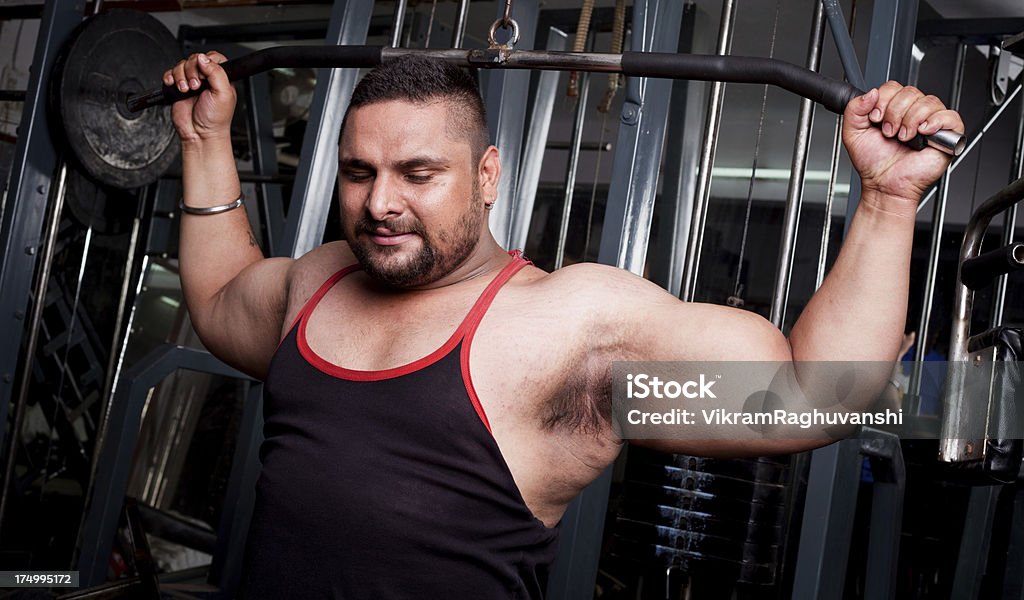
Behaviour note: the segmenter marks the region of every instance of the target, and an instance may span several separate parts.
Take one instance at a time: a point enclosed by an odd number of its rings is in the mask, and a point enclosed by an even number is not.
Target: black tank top
[[[496,443],[472,385],[468,364],[473,334],[500,287],[529,262],[518,253],[491,283],[447,342],[433,353],[408,365],[381,371],[356,371],[337,366],[317,356],[306,342],[305,330],[310,314],[324,295],[359,265],[347,267],[328,279],[304,307],[271,361],[264,389],[264,441],[259,449],[262,466],[246,548],[240,598],[450,599],[543,598],[550,564],[555,557],[558,528],[548,528],[529,511]]]

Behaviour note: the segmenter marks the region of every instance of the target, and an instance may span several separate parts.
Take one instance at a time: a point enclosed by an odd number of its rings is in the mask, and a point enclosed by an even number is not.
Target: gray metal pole
[[[501,71],[490,72],[485,98],[489,132],[493,143],[499,150],[502,166],[497,201],[489,215],[489,225],[494,237],[502,247],[511,248],[513,220],[516,214],[516,193],[531,72],[527,71]],[[513,6],[513,18],[519,24],[521,36],[516,48],[533,49],[539,11],[539,0],[517,0]],[[498,2],[498,18],[504,16],[504,3]]]
[[[559,228],[559,233],[556,247],[555,262],[555,270],[563,267],[564,254],[572,203],[574,195],[578,164],[589,95],[589,73],[581,72],[578,77],[578,93],[577,102],[570,146],[570,152],[565,183],[565,190]]]
[[[402,33],[407,5],[407,0],[396,0],[395,5],[392,28],[391,35],[390,46],[396,48],[400,46]]]
[[[820,287],[825,276],[827,257],[831,233],[832,210],[835,193],[835,184],[838,174],[840,151],[842,144],[842,116],[837,116],[833,136],[833,144],[830,167],[830,173],[824,209],[824,218],[815,283],[815,289]]]
[[[794,145],[783,227],[783,232],[776,272],[770,315],[770,319],[775,326],[781,329],[784,321],[792,273],[792,267],[796,246],[796,239],[804,188],[806,170],[814,112],[814,103],[807,99],[802,99],[799,111],[796,135]],[[813,71],[819,70],[824,31],[824,11],[822,3],[816,3],[812,19],[812,24],[807,61],[807,68]]]
[[[358,76],[358,69],[320,69],[310,110],[311,119],[307,125],[301,152],[302,157],[296,175],[283,242],[277,252],[297,259],[321,243],[337,174],[337,148],[340,126]],[[336,0],[333,7],[326,40],[327,44],[356,45],[365,43],[374,4],[373,0]]]
[[[558,89],[560,75],[560,71],[542,71],[538,77],[538,84],[530,117],[526,140],[523,149],[517,188],[515,192],[514,214],[512,218],[510,240],[511,248],[525,249],[545,152],[554,104]],[[549,29],[546,49],[552,51],[565,51],[568,45],[568,35],[553,27]]]
[[[469,9],[469,0],[459,0],[456,15],[456,20],[453,29],[452,48],[462,48],[464,43],[465,32]]]
[[[928,334],[937,278],[938,266],[951,175],[951,171],[948,167],[939,182],[938,199],[934,208],[929,255],[921,311],[919,318],[913,367],[907,393],[912,397],[911,410],[912,414],[919,415],[920,405],[920,387],[923,373],[922,364],[928,349]],[[964,81],[967,45],[960,43],[958,47],[951,93],[950,108],[958,110]]]
[[[663,287],[675,297],[680,295],[688,238],[690,232],[701,147],[701,139],[708,84],[699,81],[675,80],[672,89],[672,103],[665,143],[665,162],[662,172],[662,201],[655,207],[658,224],[657,244],[650,267],[650,279]],[[678,49],[679,53],[711,53],[714,40],[705,26],[706,13],[699,12],[695,1],[686,1]]]
[[[681,285],[682,299],[691,302],[694,298],[704,232],[710,195],[711,173],[715,156],[722,106],[724,99],[724,82],[713,82],[709,98],[704,133],[704,138],[693,205],[693,216],[687,241],[687,252]],[[733,29],[735,0],[723,0],[722,11],[716,55],[727,55],[730,51]]]
[[[45,199],[49,197],[53,176],[59,162],[50,129],[47,106],[50,74],[58,51],[71,32],[83,19],[84,2],[49,2],[44,5],[13,159],[11,166],[6,201],[0,220],[0,329],[5,335],[4,343],[0,345],[0,423],[7,422],[25,326],[25,320],[46,212]],[[0,448],[4,447],[5,427],[0,427]]]
[[[850,33],[839,0],[820,0],[823,5],[842,65],[848,81],[859,89],[863,90],[867,88],[864,77]]]
[[[39,332],[45,305],[44,299],[51,279],[50,275],[56,241],[63,211],[66,194],[67,164],[62,162],[57,175],[50,211],[42,244],[42,252],[40,270],[36,280],[33,296],[36,300],[33,304],[24,359],[19,379],[19,393],[15,403],[13,420],[8,440],[5,469],[0,494],[0,532],[2,532],[10,490],[15,474],[15,466],[19,436],[24,417],[35,358]]]
[[[1018,117],[1017,132],[1011,176],[1012,181],[1024,176],[1024,97],[1020,101],[1020,112]],[[1004,309],[1008,279],[1008,275],[1002,275],[997,279],[992,308],[992,326],[998,326],[1002,324],[1004,316]],[[1006,246],[1012,243],[1015,232],[1017,211],[1018,207],[1015,203],[1005,214],[1001,245]]]

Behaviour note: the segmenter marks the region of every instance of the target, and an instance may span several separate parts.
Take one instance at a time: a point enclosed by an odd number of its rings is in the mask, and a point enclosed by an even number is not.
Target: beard
[[[471,200],[471,209],[464,212],[451,230],[428,233],[421,222],[413,218],[399,218],[383,221],[370,220],[363,214],[355,224],[354,233],[349,245],[363,269],[372,279],[394,288],[410,288],[429,284],[449,274],[465,261],[477,245],[483,217],[486,213],[479,208],[480,191],[475,191]],[[421,242],[418,249],[410,250],[403,244],[396,246],[385,246],[377,245],[359,234],[371,235],[377,227],[383,227],[395,233],[415,233]]]

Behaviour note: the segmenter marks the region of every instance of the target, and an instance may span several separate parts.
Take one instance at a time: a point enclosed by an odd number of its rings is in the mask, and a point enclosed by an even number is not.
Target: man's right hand
[[[230,126],[236,102],[236,92],[221,64],[228,59],[222,54],[215,51],[193,54],[164,73],[163,80],[165,85],[174,86],[183,91],[199,89],[203,80],[209,81],[209,87],[196,97],[186,98],[175,103],[172,108],[173,122],[183,143],[202,141],[219,138],[226,139],[230,137]]]

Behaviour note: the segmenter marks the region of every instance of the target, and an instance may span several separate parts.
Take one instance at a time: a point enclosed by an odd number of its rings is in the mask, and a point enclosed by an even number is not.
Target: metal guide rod
[[[44,300],[51,280],[51,271],[56,243],[67,191],[67,164],[63,160],[58,168],[53,189],[53,196],[42,241],[42,252],[40,269],[35,282],[33,296],[35,300],[32,307],[28,337],[19,382],[18,394],[14,406],[13,422],[8,440],[5,469],[0,492],[0,531],[2,531],[11,486],[14,485],[17,451],[22,426],[28,401],[28,393],[31,386],[32,373],[35,363],[38,338],[44,309],[46,304]]]
[[[759,57],[724,56],[633,51],[620,54],[515,50],[504,47],[471,50],[388,48],[369,46],[279,46],[254,52],[225,63],[223,67],[231,79],[239,79],[270,68],[295,67],[337,68],[342,67],[370,67],[402,56],[417,55],[470,67],[503,69],[562,70],[617,72],[636,77],[660,78],[775,85],[821,104],[830,111],[841,114],[850,100],[865,92],[848,83],[832,79],[785,61]],[[152,106],[172,103],[177,100],[200,94],[206,83],[198,89],[183,92],[171,86],[138,95],[129,96],[126,103],[129,110],[134,112]],[[919,135],[905,144],[916,149],[930,146],[955,155],[962,151],[966,141],[962,134],[944,130],[930,136]]]
[[[453,29],[452,48],[461,48],[464,42],[466,25],[468,17],[469,7],[469,0],[459,0],[456,12],[456,20]]]
[[[828,186],[824,208],[824,217],[815,282],[815,289],[819,288],[824,281],[829,243],[831,235],[831,215],[836,188],[835,184],[838,173],[840,151],[842,144],[842,130],[843,116],[838,116],[834,125],[833,143],[829,173]]]
[[[837,50],[847,78],[853,85],[861,89],[866,89],[866,83],[842,9],[838,0],[820,0],[824,8]]]
[[[1016,141],[1011,173],[1013,180],[1024,176],[1024,98],[1020,104],[1020,111],[1018,118]],[[1002,275],[997,280],[992,309],[992,326],[998,326],[1003,323],[1005,301],[1008,279],[1008,275]],[[1004,225],[1001,243],[1005,247],[1012,243],[1016,227],[1017,205],[1013,205],[1004,215]]]
[[[391,35],[390,46],[397,49],[401,44],[401,38],[407,6],[407,0],[396,0],[395,5]]]
[[[555,270],[563,266],[565,248],[572,202],[574,194],[580,152],[589,95],[589,74],[584,72],[579,75],[578,86],[578,94],[570,147],[570,153],[568,162],[563,203],[559,226],[559,232],[556,246],[555,263]]]
[[[961,283],[958,271],[954,301],[953,322],[948,357],[950,366],[943,391],[943,409],[939,448],[939,460],[947,462],[962,462],[983,458],[983,440],[972,438],[973,432],[984,431],[986,414],[971,410],[971,403],[977,402],[978,398],[964,396],[969,336],[974,293]],[[992,218],[1024,199],[1024,177],[1018,179],[989,198],[977,208],[968,221],[959,255],[959,265],[980,254],[982,239]]]
[[[911,414],[918,415],[920,408],[920,388],[923,372],[922,363],[927,352],[929,326],[938,272],[938,265],[951,176],[951,171],[948,167],[939,182],[939,200],[934,208],[931,237],[925,284],[922,300],[922,304],[917,331],[917,338],[913,366],[907,392],[912,399]],[[951,109],[956,110],[959,106],[964,82],[967,45],[959,43],[955,64],[950,103]]]
[[[697,277],[710,196],[711,173],[717,146],[718,134],[724,97],[724,83],[717,81],[713,84],[708,100],[708,105],[704,131],[704,138],[698,171],[698,178],[693,201],[691,227],[687,240],[688,244],[681,287],[681,298],[685,301],[693,301],[695,294]],[[716,54],[724,57],[730,52],[733,30],[735,0],[725,0],[722,5],[718,44]]]
[[[792,266],[796,248],[796,239],[803,196],[805,177],[814,113],[814,104],[806,98],[800,103],[791,167],[791,175],[788,187],[783,226],[770,314],[770,319],[777,328],[781,329],[784,323],[792,273]],[[819,69],[825,28],[824,11],[822,3],[816,3],[812,19],[812,27],[808,51],[807,68],[813,72]]]
[[[554,71],[544,71],[539,77],[526,137],[521,154],[522,158],[515,194],[509,238],[511,248],[525,248],[531,223],[540,176],[545,154],[555,99],[558,91],[559,73]],[[562,50],[568,45],[568,35],[552,26],[549,30],[546,47],[550,50]]]

